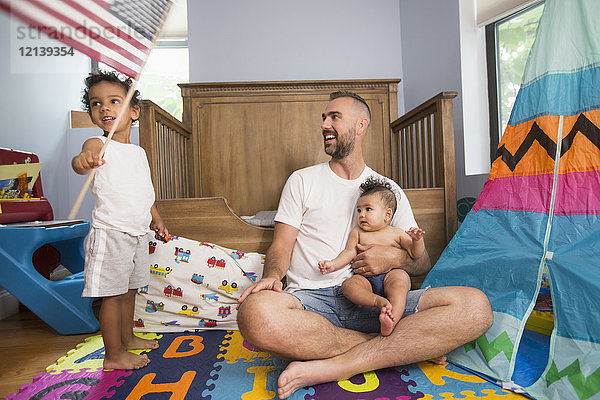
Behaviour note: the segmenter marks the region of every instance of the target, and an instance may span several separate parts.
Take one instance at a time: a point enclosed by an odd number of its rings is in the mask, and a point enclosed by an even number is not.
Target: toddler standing
[[[101,159],[99,154],[120,111],[127,93],[132,83],[131,79],[122,79],[117,73],[101,72],[87,77],[82,101],[91,118],[92,122],[104,131],[103,135],[90,138],[84,142],[81,153],[72,159],[72,167],[75,172],[82,175],[96,169],[91,192],[98,198],[93,212],[91,229],[87,241],[84,273],[85,285],[82,297],[102,297],[99,321],[105,348],[104,369],[137,369],[149,364],[148,356],[127,352],[131,349],[154,349],[158,347],[158,343],[135,336],[133,332],[133,315],[137,289],[148,284],[148,243],[151,223],[159,236],[168,239],[168,232],[154,204],[155,195],[144,149],[130,142],[130,131],[132,124],[140,116],[139,95],[137,89]]]

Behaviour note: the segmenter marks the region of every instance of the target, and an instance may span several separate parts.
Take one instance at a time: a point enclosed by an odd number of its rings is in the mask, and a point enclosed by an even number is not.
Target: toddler
[[[142,148],[130,142],[130,131],[132,123],[140,116],[139,95],[136,91],[101,159],[99,154],[118,115],[132,82],[130,78],[122,79],[117,73],[102,72],[86,77],[83,98],[84,107],[89,114],[93,123],[104,131],[103,135],[90,138],[85,141],[79,154],[72,159],[72,167],[75,172],[82,175],[96,169],[91,192],[98,198],[93,213],[90,233],[87,240],[84,273],[85,286],[82,297],[102,297],[102,303],[99,316],[100,327],[105,347],[105,356],[103,365],[105,369],[137,369],[149,364],[147,355],[140,355],[127,351],[131,349],[154,349],[158,347],[158,343],[135,336],[133,332],[133,317],[136,292],[140,288],[148,284],[148,245],[151,223],[159,238],[168,238],[168,232],[154,204],[155,195],[145,152]]]

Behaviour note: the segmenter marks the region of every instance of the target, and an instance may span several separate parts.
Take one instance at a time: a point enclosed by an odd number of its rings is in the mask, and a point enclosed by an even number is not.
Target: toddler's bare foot
[[[156,341],[152,340],[146,339],[141,338],[133,334],[125,343],[123,343],[124,347],[128,350],[151,349],[156,349],[160,346]]]
[[[388,303],[388,304],[381,308],[381,312],[379,317],[381,329],[381,336],[389,336],[392,332],[397,322],[397,320],[392,313],[392,305]]]
[[[135,369],[139,369],[146,366],[150,361],[147,355],[139,355],[125,351],[111,356],[105,356],[103,364],[104,369],[121,369],[126,370]]]

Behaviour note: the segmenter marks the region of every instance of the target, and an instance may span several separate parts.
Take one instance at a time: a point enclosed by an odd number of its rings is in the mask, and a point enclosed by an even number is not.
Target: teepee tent
[[[554,313],[554,326],[540,374],[522,388],[537,399],[600,399],[600,0],[547,0],[512,113],[483,190],[473,208],[425,281],[425,286],[460,285],[477,287],[486,293],[494,311],[494,324],[482,337],[450,353],[449,360],[504,382],[512,382],[526,323],[535,305],[544,272],[548,272]]]

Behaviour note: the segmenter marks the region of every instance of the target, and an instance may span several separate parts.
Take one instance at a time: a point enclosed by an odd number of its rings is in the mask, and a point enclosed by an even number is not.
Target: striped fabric
[[[449,357],[452,361],[505,382],[514,381],[535,399],[600,399],[600,250],[600,91],[600,8],[597,0],[546,0],[544,9],[508,125],[497,150],[488,179],[473,208],[425,281],[424,285],[465,285],[479,288],[488,295],[494,315],[494,323],[485,335],[451,353]],[[517,362],[525,325],[535,305],[544,271],[548,273],[552,297],[554,328],[551,334],[547,364],[541,366],[544,372],[525,383],[517,382]]]
[[[51,37],[81,52],[98,61],[108,65],[120,72],[133,78],[139,74],[152,47],[156,35],[170,7],[171,0],[0,0],[0,8]]]

